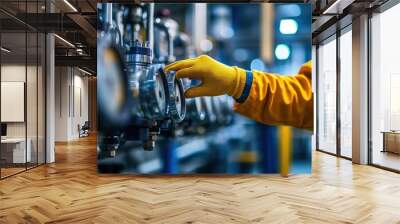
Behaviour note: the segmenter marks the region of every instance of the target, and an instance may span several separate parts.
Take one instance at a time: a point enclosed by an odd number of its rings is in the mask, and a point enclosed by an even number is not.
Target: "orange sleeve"
[[[313,98],[311,78],[311,60],[301,67],[297,75],[293,76],[283,76],[256,71],[253,71],[253,78],[251,88],[249,94],[243,103],[235,103],[234,108],[235,111],[245,116],[265,124],[276,125],[287,125],[312,130],[313,128]]]

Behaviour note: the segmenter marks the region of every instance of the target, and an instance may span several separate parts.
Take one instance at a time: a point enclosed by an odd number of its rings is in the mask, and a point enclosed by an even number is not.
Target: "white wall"
[[[70,81],[69,72],[69,68],[65,67],[56,67],[55,70],[55,141],[68,141],[69,126],[68,122],[69,116],[69,94],[68,96],[69,90]]]
[[[74,103],[72,125],[72,135],[76,137],[78,137],[78,130],[77,128],[78,124],[83,125],[85,121],[88,121],[88,77],[86,76],[82,76],[83,73],[79,73],[79,75],[75,75],[77,70],[75,70],[74,81]]]
[[[56,125],[55,138],[56,141],[68,141],[79,138],[78,124],[83,125],[85,121],[88,121],[88,78],[81,72],[78,69],[70,67],[56,67],[56,75],[55,108],[55,120]]]

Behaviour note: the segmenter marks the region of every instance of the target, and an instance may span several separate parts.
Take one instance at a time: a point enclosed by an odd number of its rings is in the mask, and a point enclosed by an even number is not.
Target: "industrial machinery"
[[[98,99],[100,116],[103,120],[99,121],[102,132],[99,140],[99,151],[110,156],[115,156],[115,149],[119,148],[121,143],[127,141],[141,141],[145,151],[154,149],[156,137],[163,131],[174,127],[175,123],[179,123],[184,119],[186,110],[183,85],[181,81],[175,78],[174,72],[165,75],[162,64],[153,63],[153,12],[154,8],[152,4],[148,4],[120,6],[117,10],[113,10],[113,4],[103,4],[101,9],[103,29],[99,35],[98,51],[99,91]],[[122,19],[116,15],[122,10],[124,14]]]
[[[119,172],[128,168],[120,163],[137,165],[148,159],[154,159],[161,155],[163,166],[162,170],[169,172],[176,170],[175,166],[177,157],[176,148],[178,144],[177,137],[204,135],[205,131],[231,124],[233,120],[232,100],[226,96],[185,99],[184,92],[187,88],[200,84],[199,80],[176,79],[174,70],[166,74],[163,69],[165,65],[173,62],[177,59],[182,59],[196,56],[188,35],[179,31],[177,22],[171,18],[168,11],[162,10],[154,17],[154,3],[145,4],[101,4],[99,10],[98,56],[98,95],[99,121],[98,146],[99,170],[103,172]],[[158,148],[152,152],[137,153],[139,148],[149,151]]]

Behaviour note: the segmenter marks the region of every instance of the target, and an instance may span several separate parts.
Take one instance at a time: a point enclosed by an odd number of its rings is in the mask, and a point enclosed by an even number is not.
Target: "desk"
[[[390,152],[398,154],[400,154],[400,131],[388,131],[384,132],[380,132],[383,133],[383,151],[381,152]]]
[[[16,164],[20,163],[31,162],[31,140],[29,137],[26,142],[28,143],[25,152],[25,138],[7,138],[5,139],[1,139],[1,146],[2,148],[1,157],[6,160],[6,163],[12,163]]]

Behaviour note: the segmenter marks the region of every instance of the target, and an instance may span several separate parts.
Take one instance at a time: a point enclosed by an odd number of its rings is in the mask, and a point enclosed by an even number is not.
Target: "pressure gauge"
[[[140,100],[144,116],[149,119],[162,119],[166,117],[168,112],[168,87],[167,78],[163,72],[160,65],[154,65],[147,69],[141,71],[144,73],[140,79]]]
[[[99,110],[106,126],[119,126],[128,123],[130,118],[129,111],[129,106],[130,98],[129,98],[127,82],[122,57],[122,51],[118,45],[113,43],[109,38],[105,37],[100,39],[98,46],[97,62],[98,72],[98,88],[99,86],[98,96]]]
[[[186,104],[184,94],[184,90],[183,85],[181,80],[175,78],[175,73],[176,72],[172,71],[165,75],[168,81],[168,99],[169,115],[172,119],[174,121],[178,123],[182,121],[184,119],[186,112]]]

